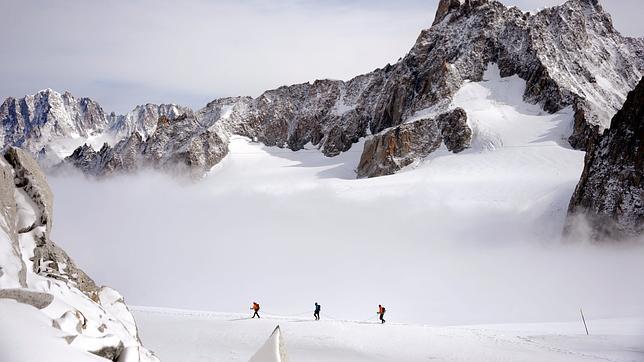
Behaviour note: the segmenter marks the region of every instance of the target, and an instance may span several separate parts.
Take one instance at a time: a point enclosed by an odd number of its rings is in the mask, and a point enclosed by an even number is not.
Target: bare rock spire
[[[434,25],[442,21],[452,10],[457,9],[461,6],[463,0],[440,0],[438,7],[433,24]]]

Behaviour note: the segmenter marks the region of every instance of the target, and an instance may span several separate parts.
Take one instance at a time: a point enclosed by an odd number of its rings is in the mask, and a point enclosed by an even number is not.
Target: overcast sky
[[[395,61],[410,49],[421,29],[431,25],[438,0],[222,0],[218,1],[196,0],[185,1],[145,0],[117,1],[87,0],[1,0],[0,29],[5,46],[0,57],[0,97],[21,96],[49,87],[59,91],[68,90],[78,96],[88,96],[100,102],[105,110],[124,113],[140,103],[179,103],[197,108],[217,97],[239,95],[257,96],[264,90],[283,85],[323,78],[346,79]],[[626,35],[644,36],[644,23],[640,19],[644,9],[644,0],[603,0],[604,7],[611,12],[617,29]],[[564,0],[505,0],[506,4],[530,10],[558,4]]]

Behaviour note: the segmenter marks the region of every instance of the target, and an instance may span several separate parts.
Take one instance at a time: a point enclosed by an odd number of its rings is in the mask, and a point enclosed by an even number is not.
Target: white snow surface
[[[0,356],[2,361],[10,362],[35,361],[62,362],[75,362],[106,361],[105,359],[69,346],[63,337],[68,334],[53,328],[51,319],[31,306],[6,299],[0,299],[0,345]]]
[[[516,75],[504,78],[500,78],[500,70],[496,64],[491,64],[484,74],[482,82],[466,82],[454,96],[452,106],[461,107],[467,111],[468,122],[474,133],[473,150],[489,150],[501,148],[553,148],[563,156],[581,155],[574,151],[567,152],[567,138],[572,131],[572,122],[573,112],[571,106],[555,114],[550,114],[544,111],[537,105],[524,103],[522,99],[525,89],[525,82]]]
[[[280,327],[278,325],[273,331],[267,340],[264,344],[251,358],[249,362],[286,362],[288,359],[283,340]]]
[[[591,320],[626,317],[640,325],[644,314],[644,289],[638,287],[644,274],[644,247],[640,245],[589,245],[581,241],[563,245],[560,239],[568,203],[582,170],[584,154],[565,146],[572,116],[569,109],[553,115],[522,101],[524,82],[517,77],[501,78],[493,64],[481,82],[464,84],[451,105],[465,108],[476,137],[472,148],[455,155],[442,148],[424,160],[392,176],[355,180],[355,170],[363,148],[362,141],[337,157],[326,158],[314,147],[296,152],[259,144],[240,137],[232,137],[229,155],[200,183],[185,185],[153,172],[98,181],[72,175],[49,179],[56,196],[56,226],[52,235],[98,282],[118,288],[130,304],[228,312],[246,311],[254,299],[273,315],[291,315],[309,310],[316,300],[336,319],[361,320],[375,317],[375,306],[385,304],[390,325],[380,326],[323,321],[314,327],[309,322],[279,322],[292,360],[311,355],[328,360],[415,360],[431,358],[457,360],[535,360],[582,360],[614,348],[609,360],[634,360],[631,339],[596,334],[585,340],[574,332],[529,332],[524,323],[542,323],[576,320],[581,306]],[[193,361],[210,360],[213,352],[223,360],[247,360],[264,342],[277,323],[273,320],[228,322],[229,316],[206,318],[145,310],[136,313],[144,342],[168,361],[192,344]],[[518,323],[521,337],[473,328],[426,327],[422,326]],[[392,359],[389,348],[395,348],[399,357]]]
[[[134,313],[140,325],[142,336],[151,347],[156,350],[162,360],[191,362],[204,361],[248,361],[252,356],[254,361],[285,361],[276,357],[278,341],[274,334],[265,342],[275,325],[279,324],[283,347],[289,361],[422,361],[426,360],[447,361],[549,361],[553,362],[572,361],[641,361],[644,356],[644,319],[587,320],[591,335],[587,336],[581,320],[564,323],[458,326],[411,325],[396,323],[379,324],[374,313],[371,319],[359,321],[336,320],[322,312],[321,321],[314,321],[312,317],[284,317],[265,315],[259,320],[240,314],[225,314],[152,308],[137,308]]]

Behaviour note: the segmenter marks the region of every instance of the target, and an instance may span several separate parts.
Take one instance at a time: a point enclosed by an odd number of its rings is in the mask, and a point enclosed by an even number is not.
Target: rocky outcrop
[[[45,227],[45,233],[48,238],[51,229],[53,206],[53,195],[47,183],[44,175],[37,164],[25,151],[15,148],[10,148],[4,155],[5,160],[13,167],[15,186],[23,189],[36,205],[38,214],[34,223],[30,226],[30,230],[36,227],[41,226]]]
[[[116,172],[134,172],[138,170],[141,164],[140,158],[140,153],[143,146],[143,141],[141,136],[138,132],[134,132],[131,136],[118,142],[113,147],[106,143],[101,147],[99,151],[95,151],[92,146],[85,144],[77,149],[69,156],[65,158],[66,163],[73,166],[78,169],[83,170],[86,174],[96,176],[103,176],[112,174]]]
[[[448,150],[454,153],[460,153],[471,145],[472,137],[472,130],[467,123],[467,114],[462,108],[456,108],[454,111],[440,115],[437,119],[437,121],[441,129],[441,133],[444,144]]]
[[[177,174],[186,175],[191,178],[198,178],[208,171],[228,153],[228,140],[214,129],[202,127],[195,116],[191,114],[184,114],[174,119],[163,116],[158,119],[154,132],[144,141],[139,132],[134,132],[128,137],[122,140],[112,147],[105,143],[98,152],[87,144],[75,150],[65,161],[88,174],[96,176],[103,176],[117,173],[132,172],[144,167],[163,170]]]
[[[644,179],[644,77],[638,86],[630,93],[623,107],[613,118],[609,129],[605,131],[598,141],[591,145],[586,155],[583,173],[570,202],[568,222],[566,233],[574,237],[579,227],[579,222],[586,222],[590,228],[590,238],[594,240],[619,240],[644,238],[644,189],[642,183]]]
[[[8,299],[35,307],[34,313],[42,313],[51,319],[51,327],[62,331],[62,338],[71,346],[116,361],[125,351],[137,351],[136,355],[131,352],[132,361],[151,362],[158,361],[152,353],[142,348],[133,318],[122,298],[117,292],[109,288],[99,286],[75,264],[68,254],[50,239],[53,217],[53,197],[44,175],[36,163],[25,151],[11,147],[0,161],[0,226],[0,299]]]
[[[467,123],[467,117],[464,109],[458,108],[448,113],[442,114],[434,119],[423,119],[394,127],[370,138],[366,141],[357,172],[359,178],[389,175],[426,157],[440,147],[443,141],[449,151],[459,153],[471,145],[472,132]]]
[[[143,139],[147,139],[156,129],[159,117],[164,117],[170,119],[174,119],[185,114],[192,115],[193,111],[189,108],[173,104],[163,104],[159,105],[147,103],[148,104],[136,106],[131,112],[123,116],[118,116],[113,113],[107,118],[110,120],[109,132],[117,139],[121,139],[125,137],[129,137],[134,132],[138,133]]]
[[[22,289],[5,288],[7,289],[0,289],[0,299],[12,299],[20,303],[27,304],[32,306],[38,309],[42,309],[48,306],[53,302],[54,298],[52,294]]]

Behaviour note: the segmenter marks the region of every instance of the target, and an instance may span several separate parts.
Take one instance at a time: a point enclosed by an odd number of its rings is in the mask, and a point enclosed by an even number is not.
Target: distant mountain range
[[[323,80],[283,87],[265,92],[257,98],[239,97],[216,99],[197,111],[176,105],[141,105],[126,115],[107,114],[96,101],[48,90],[20,98],[7,98],[0,108],[0,119],[3,125],[2,142],[4,147],[20,147],[33,154],[46,167],[72,167],[98,177],[152,168],[199,178],[227,155],[230,136],[241,135],[270,146],[284,147],[296,151],[311,143],[326,155],[332,157],[348,150],[363,137],[370,137],[363,150],[362,159],[356,170],[358,177],[371,177],[391,174],[415,160],[426,156],[443,144],[454,153],[467,149],[477,136],[471,129],[465,112],[450,110],[451,98],[466,81],[481,81],[489,63],[496,63],[504,76],[517,75],[528,83],[522,98],[552,113],[571,106],[573,117],[570,121],[569,143],[574,149],[591,150],[644,73],[644,39],[624,37],[614,27],[610,16],[596,0],[575,0],[531,14],[493,0],[441,0],[432,27],[423,30],[409,53],[396,63],[346,81]],[[416,136],[403,140],[396,138],[401,129],[414,130]]]

